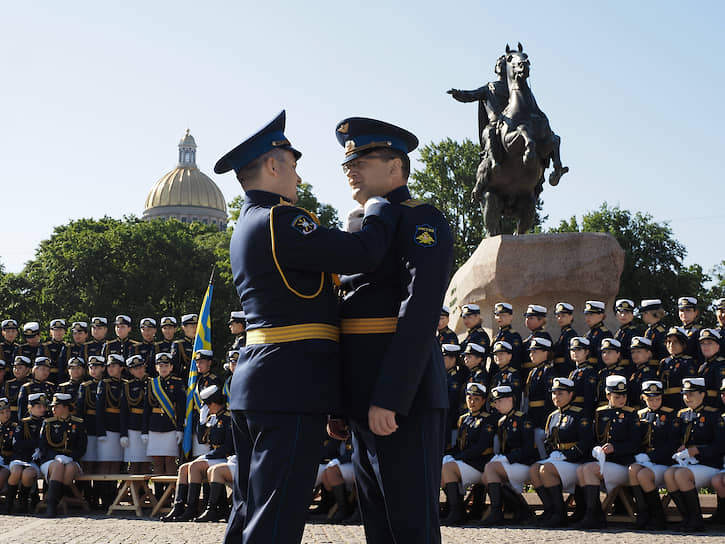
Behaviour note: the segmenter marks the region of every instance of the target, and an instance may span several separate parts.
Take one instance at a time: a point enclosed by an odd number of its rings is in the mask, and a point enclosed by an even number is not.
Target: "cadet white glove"
[[[362,227],[362,223],[364,216],[364,209],[361,205],[349,211],[347,215],[347,219],[345,229],[348,233],[359,232]]]
[[[177,445],[180,445],[182,443],[184,435],[183,431],[176,431],[176,439]]]
[[[606,455],[603,450],[602,446],[595,446],[592,450],[592,455],[598,462],[600,467],[600,471],[603,471],[604,467],[604,464],[606,460]]]
[[[35,460],[39,460],[41,455],[40,449],[38,448],[36,448],[32,456],[32,459]]]
[[[120,444],[123,449],[124,447],[124,449],[129,447],[129,438],[126,436],[124,436],[120,438]]]
[[[200,419],[199,421],[201,425],[203,425],[207,422],[209,415],[209,408],[206,404],[201,408],[200,413]]]
[[[549,460],[552,461],[565,461],[566,457],[564,453],[560,451],[556,450],[549,455]]]
[[[107,440],[107,436],[105,435],[101,435],[103,436],[98,436],[97,439],[98,442],[105,442]]]
[[[148,442],[148,434],[142,434],[141,437],[141,441],[145,444],[149,443]]]
[[[676,452],[676,453],[672,455],[673,460],[681,466],[685,466],[687,464],[687,460],[689,457],[689,453],[687,449],[683,449],[682,451]]]
[[[642,465],[645,465],[649,463],[651,464],[651,460],[647,454],[645,453],[640,453],[636,455],[635,456],[635,462]]]
[[[506,456],[501,454],[497,454],[492,457],[490,461],[491,462],[507,463],[509,462],[507,457]]]

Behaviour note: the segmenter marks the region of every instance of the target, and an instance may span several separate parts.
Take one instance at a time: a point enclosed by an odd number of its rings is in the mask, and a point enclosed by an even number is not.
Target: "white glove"
[[[492,456],[490,462],[508,463],[508,459],[505,455],[499,454]]]
[[[673,460],[675,460],[680,466],[684,466],[687,464],[687,460],[689,457],[689,453],[687,449],[683,449],[682,451],[676,452],[676,453],[672,455]]]
[[[57,455],[54,460],[60,462],[64,464],[67,464],[73,462],[73,460],[71,457],[64,455]]]
[[[120,437],[120,444],[123,449],[124,447],[124,449],[129,447],[129,438],[126,436],[122,436],[124,437]]]
[[[356,232],[360,231],[362,227],[362,223],[364,216],[364,208],[360,206],[353,209],[348,212],[345,230],[350,233]]]
[[[184,432],[182,431],[176,431],[176,439],[177,445],[180,445],[182,443],[184,435]]]
[[[39,460],[41,456],[41,453],[39,448],[36,448],[32,456],[32,459],[35,460]]]
[[[689,456],[688,456],[687,460],[687,464],[694,465],[699,464],[699,459],[698,461],[695,457]]]
[[[97,439],[98,442],[105,442],[107,440],[107,436],[105,435],[101,435],[103,436],[98,436]]]
[[[640,453],[636,455],[635,456],[635,462],[642,465],[647,465],[645,464],[651,463],[651,459],[649,457],[646,453]]]
[[[385,203],[386,203],[390,202],[386,199],[382,197],[378,196],[374,196],[372,197],[371,197],[365,202],[364,207],[364,211],[367,215],[367,213],[370,207],[376,204]]]
[[[149,443],[148,442],[148,434],[142,434],[141,437],[141,441],[145,444]]]
[[[445,455],[442,461],[443,465],[444,464],[455,461],[454,457],[451,455]]]
[[[552,461],[565,461],[566,457],[564,453],[560,451],[557,450],[552,452],[549,456],[549,460]]]
[[[207,422],[209,415],[209,408],[206,404],[201,408],[200,413],[200,417],[199,421],[201,425],[203,425]]]
[[[599,470],[601,473],[604,469],[604,464],[607,459],[607,455],[604,451],[601,446],[595,446],[592,449],[592,455],[599,463]]]

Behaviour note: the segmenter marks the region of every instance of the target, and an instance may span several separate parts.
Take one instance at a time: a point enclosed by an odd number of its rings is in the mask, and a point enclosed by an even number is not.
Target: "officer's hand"
[[[142,434],[141,437],[141,441],[145,444],[149,443],[148,442],[148,434]]]
[[[98,436],[97,439],[98,442],[105,442],[107,440],[107,436],[105,435],[101,435],[103,436]]]
[[[695,446],[693,446],[688,448],[688,453],[690,457],[694,458],[700,453],[698,448]]]
[[[359,232],[362,228],[362,223],[364,215],[364,208],[360,206],[353,209],[348,212],[345,230],[350,233]]]
[[[128,448],[129,446],[129,438],[126,436],[122,436],[124,437],[120,437],[120,444],[122,448]]]
[[[398,426],[395,417],[395,412],[390,410],[373,405],[370,408],[368,414],[368,422],[370,430],[375,434],[381,436],[386,436],[391,434],[397,430]]]
[[[342,419],[336,419],[332,418],[328,420],[327,429],[328,435],[332,438],[339,440],[344,441],[348,439],[350,435],[349,428],[346,422]]]
[[[612,444],[610,443],[606,443],[602,448],[603,452],[608,455],[614,452],[614,448]]]

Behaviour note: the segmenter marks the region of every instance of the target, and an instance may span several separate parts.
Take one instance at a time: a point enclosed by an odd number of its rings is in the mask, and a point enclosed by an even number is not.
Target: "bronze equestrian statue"
[[[516,217],[516,227],[513,234],[523,234],[532,229],[535,220],[537,199],[543,188],[545,171],[552,160],[554,168],[549,177],[549,185],[556,186],[563,175],[570,170],[562,165],[559,151],[560,138],[552,131],[547,117],[539,108],[527,81],[530,70],[530,62],[520,43],[516,52],[506,45],[506,54],[498,58],[495,70],[499,79],[475,90],[467,91],[452,89],[447,92],[457,100],[463,102],[479,101],[479,140],[481,147],[481,159],[477,172],[477,182],[471,198],[481,201],[485,228],[490,236],[503,234],[504,217]]]

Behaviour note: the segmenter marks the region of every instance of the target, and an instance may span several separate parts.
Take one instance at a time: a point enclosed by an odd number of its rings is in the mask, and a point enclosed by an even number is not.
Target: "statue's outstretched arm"
[[[451,89],[446,92],[449,94],[451,94],[454,99],[460,102],[472,102],[480,100],[486,100],[488,96],[488,88],[486,85],[475,90],[467,90]]]

